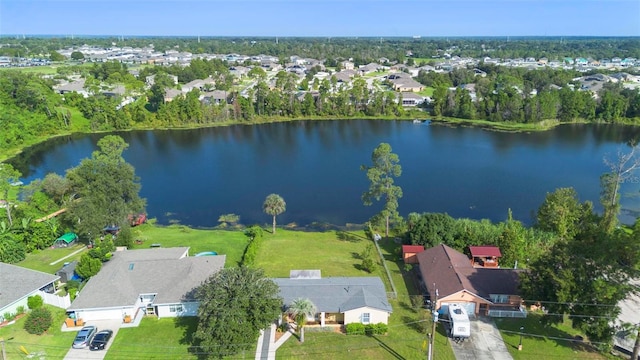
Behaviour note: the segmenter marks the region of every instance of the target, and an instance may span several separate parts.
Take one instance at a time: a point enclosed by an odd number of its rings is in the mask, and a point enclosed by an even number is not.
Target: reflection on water
[[[504,220],[510,207],[516,218],[528,223],[547,193],[559,187],[574,186],[583,200],[590,200],[597,204],[599,195],[599,176],[607,170],[602,160],[608,153],[611,157],[629,141],[640,137],[640,129],[634,127],[595,125],[565,125],[550,131],[525,134],[496,132],[476,128],[416,125],[406,121],[349,120],[345,121],[309,121],[185,130],[134,131],[119,133],[130,145],[124,156],[135,168],[142,181],[142,196],[148,198],[148,213],[162,224],[174,220],[194,226],[215,226],[220,214],[237,213],[244,224],[266,223],[270,218],[261,211],[262,200],[270,193],[279,193],[287,202],[287,211],[279,217],[279,222],[303,225],[315,222],[326,222],[339,225],[364,222],[378,210],[379,206],[364,207],[360,197],[369,184],[359,165],[369,164],[372,150],[381,142],[388,142],[399,156],[404,173],[396,182],[403,188],[404,196],[399,202],[402,215],[412,212],[446,212],[455,217],[486,218],[496,221]],[[96,143],[105,133],[60,137],[28,149],[10,162],[24,174],[26,181],[43,177],[49,172],[63,173],[96,150]],[[624,198],[622,220],[632,222],[638,210],[632,198]],[[638,184],[631,182],[623,186],[623,193],[638,193]]]

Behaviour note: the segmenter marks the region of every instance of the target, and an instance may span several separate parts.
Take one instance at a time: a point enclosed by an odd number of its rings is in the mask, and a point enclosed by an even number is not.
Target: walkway
[[[476,319],[471,320],[471,337],[461,342],[457,343],[450,339],[455,356],[457,360],[514,360],[507,349],[499,331],[491,317],[479,317]]]
[[[276,326],[275,324],[271,324],[271,325],[268,329],[262,330],[259,338],[257,344],[255,356],[255,360],[275,360],[276,350],[288,339],[292,336],[292,329],[286,332],[275,342]]]
[[[80,252],[84,251],[86,248],[86,246],[83,246],[83,247],[77,250],[72,253],[61,258],[55,261],[50,263],[49,265],[54,265],[60,262],[77,254]]]

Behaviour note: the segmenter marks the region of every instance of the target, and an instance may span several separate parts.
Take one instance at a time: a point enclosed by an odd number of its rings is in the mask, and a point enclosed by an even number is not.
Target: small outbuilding
[[[60,281],[64,283],[68,282],[69,280],[73,280],[77,278],[75,274],[75,269],[78,261],[74,261],[69,263],[65,263],[63,267],[59,270],[55,274],[60,277]]]
[[[416,255],[421,252],[425,250],[424,246],[420,245],[403,245],[402,247],[403,259],[405,264],[417,264],[418,262]]]
[[[477,267],[494,268],[499,268],[499,258],[502,256],[499,248],[495,246],[486,246],[469,246],[469,250],[471,255],[471,259],[472,265]]]
[[[67,247],[73,245],[78,239],[78,235],[72,232],[68,232],[56,239],[53,245],[55,247]]]

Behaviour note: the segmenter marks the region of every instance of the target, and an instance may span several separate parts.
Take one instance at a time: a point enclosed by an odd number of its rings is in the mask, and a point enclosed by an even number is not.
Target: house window
[[[362,323],[365,324],[369,324],[370,322],[370,313],[362,313]]]
[[[183,308],[182,304],[177,304],[179,305],[171,305],[169,306],[169,310],[172,314],[173,313],[179,312],[179,313],[183,312]]]

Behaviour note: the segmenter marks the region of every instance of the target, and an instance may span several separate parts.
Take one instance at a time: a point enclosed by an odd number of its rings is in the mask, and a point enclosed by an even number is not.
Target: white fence
[[[63,297],[53,294],[51,294],[41,291],[40,290],[39,294],[43,299],[44,303],[64,309],[66,309],[70,306],[71,302],[69,294]]]
[[[527,318],[527,311],[521,308],[520,310],[491,310],[491,308],[488,312],[488,315],[492,317],[499,317],[520,318]]]

